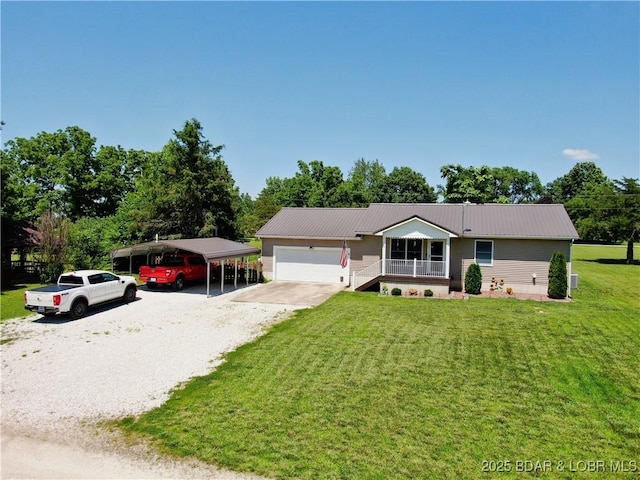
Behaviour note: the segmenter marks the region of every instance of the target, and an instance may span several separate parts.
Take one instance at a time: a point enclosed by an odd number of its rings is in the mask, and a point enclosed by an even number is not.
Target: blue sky
[[[269,176],[292,176],[297,170],[297,160],[318,160],[341,167],[345,177],[356,159],[379,160],[389,172],[394,166],[408,166],[423,174],[433,187],[440,183],[439,168],[446,164],[509,166],[537,173],[544,184],[568,172],[577,160],[594,160],[610,178],[640,177],[640,32],[640,2],[407,2],[318,2],[314,3],[228,2],[1,2],[2,26],[1,116],[5,123],[2,141],[78,125],[97,137],[97,144],[158,151],[188,119],[195,117],[203,124],[205,137],[215,144],[226,144],[223,154],[241,191],[257,196]]]

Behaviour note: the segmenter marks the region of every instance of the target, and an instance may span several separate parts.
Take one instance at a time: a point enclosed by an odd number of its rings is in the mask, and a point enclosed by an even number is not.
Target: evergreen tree
[[[566,297],[567,291],[567,277],[566,258],[563,252],[556,251],[552,254],[549,267],[549,272],[548,297],[555,299],[562,299]]]
[[[472,263],[467,270],[465,277],[465,292],[472,294],[480,294],[482,285],[482,275],[480,267],[477,263]]]

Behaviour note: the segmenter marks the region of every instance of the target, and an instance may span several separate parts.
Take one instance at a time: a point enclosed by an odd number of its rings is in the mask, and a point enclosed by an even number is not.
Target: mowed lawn
[[[130,435],[147,437],[163,451],[180,456],[191,456],[229,468],[277,478],[456,478],[474,479],[489,476],[501,468],[500,478],[542,477],[547,478],[638,478],[640,462],[640,266],[619,264],[609,259],[624,258],[624,247],[574,246],[574,270],[581,278],[572,303],[542,302],[501,299],[444,300],[383,297],[368,293],[340,293],[317,308],[301,311],[258,340],[233,352],[216,372],[194,380],[175,392],[166,404],[136,419],[126,418],[119,423]],[[588,461],[598,462],[589,472]],[[525,475],[518,470],[537,470]]]

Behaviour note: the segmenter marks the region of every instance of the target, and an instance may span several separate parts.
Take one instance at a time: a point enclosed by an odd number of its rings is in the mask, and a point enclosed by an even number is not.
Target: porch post
[[[448,279],[450,276],[450,241],[452,240],[448,236],[445,245],[445,267],[444,271],[445,273],[445,277]]]
[[[381,275],[384,276],[386,275],[386,235],[383,234],[382,239],[382,271]]]
[[[223,293],[224,289],[224,271],[225,259],[221,259],[221,293]]]
[[[415,278],[417,275],[417,260],[415,257],[413,260],[413,277]]]

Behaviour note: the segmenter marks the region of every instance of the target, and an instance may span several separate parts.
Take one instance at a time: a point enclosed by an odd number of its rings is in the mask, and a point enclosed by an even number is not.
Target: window
[[[98,273],[100,274],[95,274],[88,276],[89,283],[92,285],[103,283],[104,281],[102,274]]]
[[[183,257],[182,257],[165,256],[160,263],[159,266],[167,267],[176,266],[185,266],[185,262]]]
[[[120,278],[115,275],[110,273],[102,273],[103,282],[117,281]]]
[[[403,239],[393,238],[391,241],[391,259],[410,260],[417,259],[422,260],[422,247],[423,243],[421,239]]]
[[[493,265],[493,241],[488,241],[476,240],[475,245],[475,260],[477,264],[482,265],[487,265],[489,266]]]
[[[72,275],[69,275],[65,276],[61,276],[58,283],[62,284],[83,285],[83,278]]]
[[[407,255],[406,259],[409,260],[417,259],[422,260],[422,240],[409,239],[407,242]]]
[[[189,260],[190,265],[202,265],[206,266],[206,263],[203,257],[199,256],[191,256],[190,255]]]
[[[403,239],[397,239],[393,238],[395,239],[391,239],[391,259],[405,259],[406,241]]]

